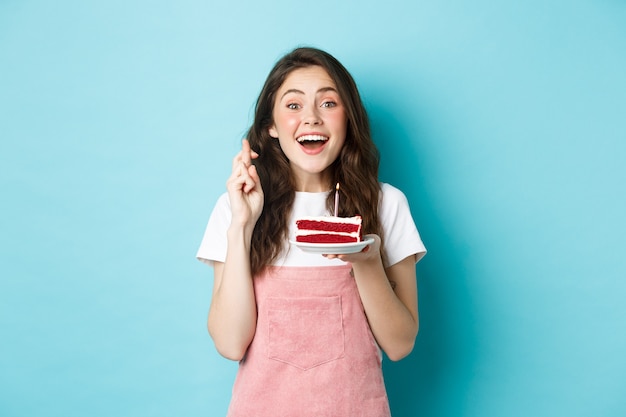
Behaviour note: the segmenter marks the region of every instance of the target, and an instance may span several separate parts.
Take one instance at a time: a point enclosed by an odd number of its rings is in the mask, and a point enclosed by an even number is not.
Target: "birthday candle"
[[[338,182],[336,185],[335,199],[334,202],[335,203],[334,208],[334,216],[337,217],[338,215],[339,194],[339,189],[340,187]]]

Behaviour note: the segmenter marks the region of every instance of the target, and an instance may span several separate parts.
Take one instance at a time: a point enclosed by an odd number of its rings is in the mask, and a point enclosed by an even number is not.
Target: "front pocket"
[[[269,339],[268,354],[270,359],[286,363],[304,370],[341,358],[344,354],[344,335],[341,304],[341,296],[332,297],[313,297],[288,299],[280,298],[268,298]]]

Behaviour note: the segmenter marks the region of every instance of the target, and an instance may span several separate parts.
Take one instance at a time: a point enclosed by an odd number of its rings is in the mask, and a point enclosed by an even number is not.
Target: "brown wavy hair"
[[[378,177],[380,154],[372,139],[368,117],[355,82],[344,66],[329,53],[315,48],[300,47],[282,57],[271,70],[256,103],[254,121],[247,134],[251,146],[260,156],[252,162],[258,170],[265,198],[262,213],[255,226],[252,237],[250,258],[252,275],[255,275],[271,264],[280,255],[288,238],[288,221],[295,197],[295,181],[290,165],[277,140],[269,135],[269,129],[273,124],[273,111],[277,92],[289,74],[296,69],[317,66],[324,68],[336,85],[340,97],[344,106],[348,123],[345,141],[339,156],[330,167],[332,181],[328,185],[328,190],[333,190],[336,183],[340,183],[340,201],[339,216],[361,215],[363,219],[363,234],[374,233],[383,238],[381,224],[378,216],[380,187]],[[329,211],[334,203],[334,192],[329,192],[327,204]]]

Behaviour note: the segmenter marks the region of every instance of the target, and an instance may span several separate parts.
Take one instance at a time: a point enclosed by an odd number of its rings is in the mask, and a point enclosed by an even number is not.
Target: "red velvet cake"
[[[361,242],[361,228],[362,218],[358,216],[348,218],[329,216],[321,216],[317,217],[304,217],[296,220],[296,241],[299,242],[325,244],[344,243]]]

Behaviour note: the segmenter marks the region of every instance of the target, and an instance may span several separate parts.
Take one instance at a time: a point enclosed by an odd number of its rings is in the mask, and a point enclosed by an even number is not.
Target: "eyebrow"
[[[281,101],[283,97],[290,93],[294,93],[303,95],[305,94],[302,90],[296,89],[290,89],[286,91],[281,95]],[[316,94],[323,93],[330,91],[337,93],[338,93],[336,89],[333,87],[321,87],[316,93]]]

